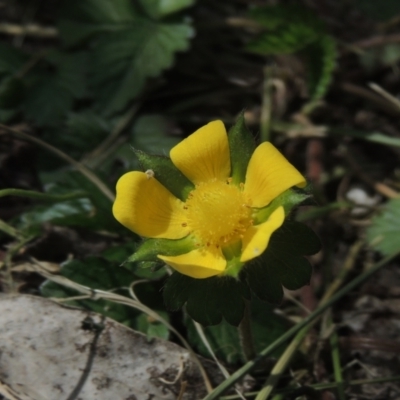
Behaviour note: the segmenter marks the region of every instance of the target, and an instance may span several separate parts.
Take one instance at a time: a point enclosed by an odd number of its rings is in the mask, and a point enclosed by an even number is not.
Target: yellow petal
[[[123,225],[129,229],[142,236],[152,238],[179,239],[189,234],[189,229],[181,225],[186,222],[183,211],[183,203],[174,196],[158,181],[154,178],[142,172],[135,171],[124,174],[117,183],[116,192],[116,200],[113,206],[113,213],[115,218]]]
[[[261,224],[253,226],[247,230],[242,240],[242,254],[240,260],[242,262],[248,261],[262,254],[267,247],[272,233],[276,230],[283,224],[285,216],[284,209],[281,205],[272,213],[267,221]]]
[[[177,256],[168,256],[158,255],[158,257],[177,271],[182,274],[194,278],[201,279],[211,277],[219,274],[225,270],[226,266],[226,260],[223,256],[222,251],[218,249],[212,251],[208,249],[202,248],[191,251],[191,252]]]
[[[257,147],[250,160],[247,171],[244,189],[244,193],[252,200],[251,207],[260,208],[266,206],[275,198],[288,189],[296,185],[300,187],[304,187],[306,183],[305,179],[295,167],[287,161],[287,160],[270,142],[265,142]]]
[[[202,182],[206,182],[215,178],[223,180],[230,176],[230,154],[227,134],[223,123],[220,120],[211,122],[199,129],[187,138],[171,149],[170,154],[171,159],[176,167],[191,181],[196,184]]]

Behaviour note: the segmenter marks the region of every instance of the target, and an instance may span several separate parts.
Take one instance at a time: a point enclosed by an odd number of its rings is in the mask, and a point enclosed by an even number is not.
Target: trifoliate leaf
[[[75,46],[89,39],[95,34],[101,32],[105,32],[114,30],[121,26],[120,24],[127,24],[133,22],[135,15],[135,10],[133,6],[133,2],[129,0],[63,0],[60,5],[58,28],[59,28],[61,38],[66,46]]]
[[[205,326],[219,324],[223,318],[231,324],[237,326],[242,319],[244,310],[244,298],[249,298],[249,293],[245,283],[230,277],[213,277],[205,279],[196,279],[174,272],[171,277],[167,280],[164,290],[164,300],[167,308],[173,311],[180,309],[186,302],[186,309],[189,315],[195,320]]]
[[[139,0],[142,6],[150,17],[158,19],[181,10],[194,4],[196,0]]]
[[[141,18],[136,18],[134,23],[118,26],[111,32],[99,36],[93,46],[92,59],[93,64],[91,79],[92,86],[98,100],[99,107],[106,115],[110,115],[121,110],[142,91],[147,78],[156,77],[165,69],[172,66],[175,52],[186,50],[189,45],[188,39],[193,35],[192,28],[186,23],[161,23]]]
[[[172,65],[175,52],[186,50],[189,45],[189,38],[193,36],[193,30],[187,22],[181,23],[168,23],[158,22],[139,15],[130,0],[73,0],[64,2],[65,12],[61,13],[60,31],[63,41],[69,46],[86,43],[90,45],[91,69],[91,84],[98,102],[97,107],[104,115],[109,116],[121,110],[142,91],[147,78],[156,77],[165,69]]]
[[[249,161],[256,147],[254,139],[245,124],[244,113],[241,113],[235,124],[229,131],[228,137],[232,170],[231,172],[232,182],[237,185],[245,182],[246,173]]]
[[[400,233],[400,199],[392,199],[386,203],[385,207],[382,212],[373,218],[371,226],[367,229],[367,239],[370,246],[385,255],[391,255],[400,251],[400,243],[399,239]]]
[[[270,242],[265,252],[245,267],[244,272],[249,286],[256,296],[262,300],[277,304],[282,300],[283,294],[282,286],[292,290],[298,289],[303,286],[309,283],[311,277],[312,269],[310,263],[302,255],[313,255],[320,250],[320,241],[313,231],[305,225],[294,221],[286,221],[281,228],[274,232],[271,237]]]

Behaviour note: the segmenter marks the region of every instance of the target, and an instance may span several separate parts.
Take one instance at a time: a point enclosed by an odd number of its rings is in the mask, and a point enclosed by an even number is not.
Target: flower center
[[[229,180],[225,182],[217,180],[207,182],[196,185],[196,187],[189,195],[184,207],[187,217],[187,224],[193,234],[199,241],[199,245],[212,245],[218,247],[240,240],[245,232],[252,224],[251,212],[252,212],[250,203],[241,190],[237,186],[230,184]]]

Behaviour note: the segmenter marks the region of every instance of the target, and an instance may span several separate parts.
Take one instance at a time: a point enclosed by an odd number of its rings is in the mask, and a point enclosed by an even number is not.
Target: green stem
[[[246,361],[252,360],[256,355],[252,333],[251,324],[251,318],[250,311],[249,302],[246,301],[244,315],[242,320],[238,327],[239,338],[243,354]]]
[[[204,400],[213,400],[217,398],[253,369],[262,359],[268,356],[296,334],[298,332],[319,317],[323,312],[353,289],[358,286],[393,259],[398,256],[400,252],[398,252],[384,258],[362,274],[358,276],[336,293],[326,302],[322,304],[312,313],[307,316],[299,323],[294,326],[279,338],[260,352],[256,358],[248,362],[234,373],[231,377],[223,382],[204,398]]]
[[[330,339],[331,351],[332,357],[332,361],[334,372],[335,381],[337,385],[338,396],[340,400],[346,400],[345,392],[344,388],[345,389],[340,360],[339,343],[338,339],[338,335],[336,331],[331,334]],[[332,317],[333,316],[329,315],[328,322],[329,326],[333,325]]]
[[[260,136],[261,142],[270,141],[271,139],[270,135],[271,129],[272,100],[272,89],[270,79],[271,72],[270,67],[265,67],[264,70],[263,93],[262,98],[262,104],[260,122]]]
[[[81,163],[76,161],[67,154],[55,147],[45,142],[40,139],[14,128],[12,128],[0,123],[0,128],[13,135],[36,144],[50,152],[54,154],[61,159],[73,166],[84,176],[102,192],[106,198],[108,198],[112,203],[115,199],[115,194],[97,177],[97,175]]]
[[[400,376],[394,376],[392,377],[388,377],[373,379],[362,379],[344,382],[345,386],[355,386],[369,384],[375,384],[400,381]],[[317,391],[327,390],[332,389],[336,389],[339,383],[336,382],[330,382],[326,383],[321,383],[305,386]],[[285,388],[287,389],[277,390],[276,394],[280,396],[292,394],[296,392],[299,388]],[[236,400],[241,398],[237,395],[228,395],[220,398],[220,400]],[[247,398],[252,398],[256,396],[258,392],[248,392],[243,395]]]
[[[0,190],[0,197],[9,196],[14,196],[30,198],[41,200],[54,202],[58,202],[76,199],[81,198],[85,198],[89,197],[89,194],[84,192],[75,192],[61,195],[51,194],[39,192],[29,190],[10,188]]]

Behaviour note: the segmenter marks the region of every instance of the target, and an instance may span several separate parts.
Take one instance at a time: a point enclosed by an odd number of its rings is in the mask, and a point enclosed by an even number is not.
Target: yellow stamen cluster
[[[182,222],[182,226],[188,226],[190,230],[196,237],[200,246],[211,246],[222,247],[235,242],[241,239],[246,231],[252,224],[251,212],[252,213],[250,201],[237,186],[230,184],[230,181],[213,180],[196,185],[196,187],[190,194],[184,206],[186,217],[186,221]]]

